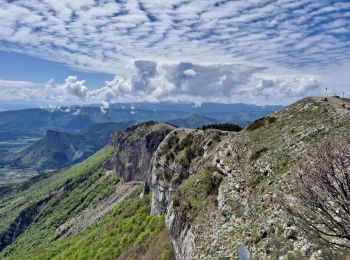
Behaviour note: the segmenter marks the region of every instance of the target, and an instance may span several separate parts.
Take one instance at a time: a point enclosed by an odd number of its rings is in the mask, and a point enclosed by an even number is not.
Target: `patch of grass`
[[[174,207],[177,212],[181,214],[185,221],[191,221],[196,218],[201,211],[205,211],[209,204],[210,205],[217,204],[216,199],[221,181],[221,178],[212,174],[216,171],[215,167],[210,166],[196,174],[191,176],[181,184],[179,188],[175,192],[173,200]]]
[[[268,148],[264,147],[256,151],[250,156],[250,160],[251,162],[256,160],[260,158],[262,154],[268,151]]]
[[[255,121],[250,125],[246,128],[246,130],[251,131],[258,129],[266,125],[271,124],[275,122],[276,122],[277,118],[269,116],[268,117],[264,117]]]

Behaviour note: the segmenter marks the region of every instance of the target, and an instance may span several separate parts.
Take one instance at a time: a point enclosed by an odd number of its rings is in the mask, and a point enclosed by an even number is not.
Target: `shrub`
[[[196,218],[199,213],[204,210],[215,201],[217,196],[219,187],[221,183],[222,179],[217,176],[213,174],[217,169],[214,167],[209,166],[204,169],[198,173],[189,177],[188,179],[184,181],[181,185],[176,191],[173,198],[173,204],[175,209],[179,214],[183,222],[190,221]]]
[[[204,125],[200,128],[203,130],[212,129],[216,129],[224,131],[238,132],[242,130],[242,128],[238,125],[230,123],[223,123],[221,124],[212,124]]]
[[[260,156],[264,153],[268,151],[268,148],[264,147],[260,149],[259,150],[254,152],[250,157],[250,161],[254,161],[260,158]]]
[[[268,116],[269,117],[264,117],[255,121],[250,125],[246,128],[246,130],[251,131],[258,129],[266,125],[274,123],[277,119],[278,118],[274,117]]]
[[[314,147],[307,162],[301,165],[297,177],[292,181],[291,193],[297,202],[291,204],[287,198],[282,201],[285,208],[298,226],[313,238],[326,244],[331,247],[343,247],[350,248],[350,139],[342,142],[327,141]]]

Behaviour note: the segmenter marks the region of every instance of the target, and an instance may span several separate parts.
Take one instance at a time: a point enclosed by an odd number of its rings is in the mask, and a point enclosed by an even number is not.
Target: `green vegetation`
[[[127,132],[131,132],[135,130],[141,126],[147,127],[151,127],[150,126],[158,124],[159,122],[151,120],[152,121],[149,121],[141,123],[131,126],[127,128],[126,129]]]
[[[251,155],[250,160],[250,161],[254,161],[260,158],[260,156],[264,153],[268,151],[268,148],[264,147],[256,151]]]
[[[192,160],[198,157],[203,155],[203,149],[201,144],[203,136],[203,133],[188,133],[185,137],[181,139],[175,131],[169,138],[167,143],[167,147],[165,156],[166,160],[175,160],[175,159],[179,160],[182,165],[187,168],[190,166]]]
[[[38,216],[35,216],[35,221],[29,225],[29,227],[22,233],[17,234],[18,238],[4,249],[0,256],[10,253],[15,253],[19,250],[24,251],[34,248],[40,244],[46,244],[58,238],[60,234],[56,233],[57,228],[70,218],[76,215],[84,209],[94,205],[114,191],[115,184],[118,182],[118,177],[105,174],[102,167],[103,163],[114,153],[114,147],[107,147],[83,162],[64,170],[42,176],[15,186],[0,199],[0,216],[2,220],[0,224],[0,235],[12,231],[8,228],[22,212],[30,212],[32,208],[42,201],[47,201],[46,205],[43,206]]]
[[[131,195],[117,206],[100,221],[83,232],[64,239],[56,241],[48,245],[43,245],[31,250],[24,250],[17,254],[9,256],[9,259],[36,259],[40,260],[47,259],[114,259],[121,256],[121,259],[147,259],[173,259],[173,255],[171,242],[166,230],[163,216],[153,216],[149,215],[150,207],[150,199],[148,195],[141,199],[139,197],[140,189]]]
[[[176,191],[174,195],[173,202],[175,210],[181,215],[184,221],[193,221],[197,217],[200,212],[205,212],[207,208],[216,204],[216,198],[218,193],[218,189],[222,179],[219,173],[213,174],[218,170],[214,167],[211,166],[206,168],[198,173],[190,177],[182,183]]]
[[[224,123],[220,124],[213,124],[203,125],[201,128],[201,130],[214,129],[225,131],[238,132],[242,130],[242,128],[238,125],[230,123]]]
[[[251,131],[255,130],[264,126],[270,124],[274,123],[277,119],[277,118],[269,116],[265,117],[264,117],[255,121],[250,125],[246,128],[246,130]]]

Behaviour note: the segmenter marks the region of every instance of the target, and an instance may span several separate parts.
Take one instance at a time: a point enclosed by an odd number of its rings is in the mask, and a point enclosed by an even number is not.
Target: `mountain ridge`
[[[312,239],[292,221],[278,199],[286,196],[291,199],[289,191],[291,181],[301,163],[308,160],[307,153],[317,144],[327,138],[338,140],[350,135],[350,104],[339,98],[328,97],[327,101],[319,96],[304,99],[254,122],[240,132],[231,132],[212,129],[207,130],[178,128],[163,123],[151,122],[141,124],[124,131],[115,132],[108,147],[81,163],[59,172],[43,177],[16,191],[8,191],[0,199],[0,215],[3,220],[0,226],[0,240],[4,238],[4,230],[11,230],[11,225],[29,204],[24,202],[30,197],[38,203],[48,194],[54,196],[39,210],[40,214],[35,224],[27,227],[8,245],[0,253],[0,257],[14,259],[19,256],[31,259],[59,258],[74,259],[81,257],[92,258],[132,256],[137,259],[154,247],[154,239],[161,234],[165,235],[161,241],[167,241],[152,259],[196,259],[236,259],[238,245],[243,244],[254,259],[343,259],[345,251],[327,247],[319,241]],[[90,218],[86,211],[98,207],[118,194],[117,187],[136,180],[144,184],[143,192],[139,190],[132,196],[127,196],[92,224],[87,221],[86,227],[59,240],[55,235],[59,227],[71,226],[77,216],[81,219]],[[120,227],[121,223],[127,227],[124,231]],[[139,224],[132,227],[129,221]],[[57,234],[63,234],[68,230],[64,229]],[[126,221],[119,219],[120,213]],[[46,187],[44,193],[40,187]],[[95,195],[87,196],[91,191]],[[32,194],[41,194],[38,198]],[[140,206],[130,207],[125,204]],[[32,241],[39,241],[35,246]],[[70,211],[81,204],[76,210]]]

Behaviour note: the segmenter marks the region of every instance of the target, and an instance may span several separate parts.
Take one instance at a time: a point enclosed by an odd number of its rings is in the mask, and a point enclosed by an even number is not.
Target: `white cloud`
[[[106,82],[106,85],[100,89],[87,92],[91,102],[97,102],[102,99],[103,103],[120,102],[155,101],[183,101],[194,102],[199,104],[206,101],[223,102],[228,103],[241,101],[264,104],[284,104],[306,95],[319,94],[321,84],[311,75],[288,76],[272,77],[267,68],[252,66],[241,64],[215,64],[201,65],[190,63],[158,63],[151,61],[136,61],[134,71],[127,77],[116,76],[112,81]],[[186,71],[190,73],[184,73]]]
[[[241,102],[265,104],[285,104],[307,95],[315,95],[320,94],[321,83],[312,75],[287,76],[278,71],[280,76],[272,76],[270,70],[266,68],[241,64],[213,64],[201,65],[190,63],[159,63],[144,60],[136,62],[132,73],[125,77],[115,76],[113,80],[106,82],[104,86],[97,89],[88,89],[84,80],[78,80],[76,76],[69,76],[63,84],[54,84],[53,79],[42,85],[28,82],[12,82],[0,81],[0,86],[7,86],[0,89],[0,99],[9,100],[14,97],[36,101],[42,100],[56,104],[101,104],[101,110],[104,114],[113,102],[166,101],[185,101],[200,104],[208,101],[229,103],[236,102]],[[191,73],[183,73],[186,71]]]
[[[185,59],[194,63],[205,63],[209,62],[232,63],[250,62],[256,64],[281,65],[294,68],[311,64],[321,67],[325,64],[350,62],[348,36],[350,29],[350,22],[348,15],[350,8],[349,3],[345,2],[303,0],[296,2],[292,0],[262,1],[219,1],[215,0],[201,1],[181,1],[177,0],[157,1],[76,1],[60,0],[44,1],[34,0],[30,1],[24,0],[10,1],[0,0],[0,49],[22,52],[65,63],[73,67],[93,71],[105,72],[113,74],[124,70],[125,64],[136,59],[155,60],[159,62],[169,61],[180,62]]]
[[[88,91],[88,89],[85,85],[85,80],[81,80],[79,81],[76,76],[70,76],[68,77],[67,77],[63,86],[62,85],[63,88],[67,93],[68,94],[78,97],[82,99],[85,99]]]
[[[189,70],[186,70],[182,73],[186,76],[189,77],[193,77],[197,75],[197,72],[196,71],[192,69],[187,69]]]

